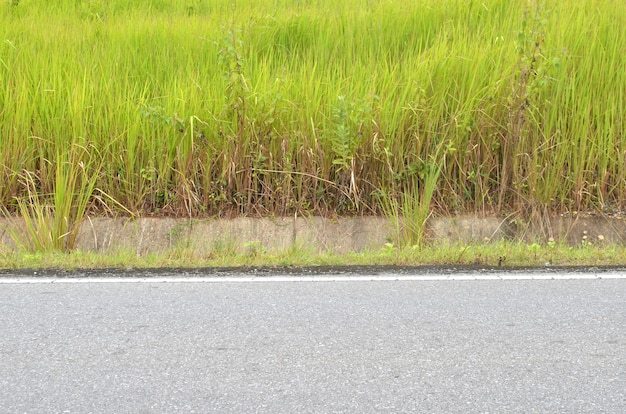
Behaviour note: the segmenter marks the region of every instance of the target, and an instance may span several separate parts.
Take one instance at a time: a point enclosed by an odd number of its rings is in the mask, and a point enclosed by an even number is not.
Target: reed
[[[442,149],[430,207],[441,212],[501,212],[623,209],[626,202],[626,139],[624,135],[626,76],[626,9],[613,0],[503,2],[499,1],[424,0],[417,2],[356,0],[303,2],[294,0],[242,2],[227,0],[21,1],[0,4],[0,204],[15,212],[28,194],[59,194],[67,183],[59,181],[66,151],[81,142],[103,166],[85,170],[89,187],[107,194],[110,209],[133,214],[201,215],[381,214],[381,192],[393,198],[399,207],[414,188],[423,188],[431,160]],[[19,176],[26,170],[38,179],[27,185]],[[103,209],[103,202],[85,205],[90,210]]]

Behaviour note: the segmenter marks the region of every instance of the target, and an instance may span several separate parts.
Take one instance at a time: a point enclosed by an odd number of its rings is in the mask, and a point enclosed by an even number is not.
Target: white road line
[[[462,273],[438,275],[419,274],[411,275],[347,275],[343,274],[333,275],[297,275],[253,276],[248,275],[234,276],[166,276],[144,277],[57,277],[39,277],[35,276],[23,277],[0,277],[0,284],[52,284],[123,283],[251,283],[326,282],[363,282],[406,281],[476,281],[499,280],[505,281],[518,280],[581,280],[626,279],[626,272],[571,273],[530,273],[492,273],[486,274]]]

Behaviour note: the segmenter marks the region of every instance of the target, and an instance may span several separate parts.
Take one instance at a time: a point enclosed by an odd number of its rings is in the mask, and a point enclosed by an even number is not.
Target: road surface
[[[6,274],[0,277],[0,413],[206,413],[315,413],[434,412],[482,413],[581,412],[623,413],[626,409],[626,278],[618,270],[601,279],[596,273],[554,274],[560,281],[521,272],[516,279],[500,272],[485,274],[498,277],[475,280],[476,273],[462,274],[455,280],[441,280],[431,273],[432,280],[420,280],[419,274],[403,273],[401,280],[388,280],[377,275],[354,281],[343,275],[325,274],[323,281],[301,280],[298,284],[283,280],[245,281],[250,275],[227,274],[228,278],[159,273],[158,278],[149,280],[150,275],[127,273],[136,279],[91,274],[91,279],[61,278],[49,273],[37,278]],[[563,275],[578,276],[573,281]]]

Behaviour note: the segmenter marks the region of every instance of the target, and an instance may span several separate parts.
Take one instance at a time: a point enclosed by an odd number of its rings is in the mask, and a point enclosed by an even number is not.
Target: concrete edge
[[[76,243],[77,250],[103,252],[119,249],[133,250],[140,255],[179,248],[192,248],[198,254],[207,256],[224,252],[274,252],[296,247],[318,252],[331,251],[336,253],[359,252],[371,249],[380,249],[393,240],[394,226],[389,219],[382,217],[356,217],[331,219],[320,217],[298,217],[214,219],[141,218],[133,220],[126,218],[98,218],[86,217],[79,227]],[[523,223],[516,219],[464,215],[460,216],[432,218],[426,224],[425,233],[427,241],[438,241],[472,243],[485,243],[504,240],[520,240],[528,242],[562,241],[571,245],[592,244],[626,244],[626,219],[605,217],[554,217],[539,223]],[[0,223],[0,249],[15,249],[14,237],[27,237],[23,220],[1,218]]]

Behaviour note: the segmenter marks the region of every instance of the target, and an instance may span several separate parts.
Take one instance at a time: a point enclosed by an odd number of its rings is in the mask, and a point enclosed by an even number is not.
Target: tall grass
[[[79,143],[73,143],[66,148],[59,148],[55,155],[54,178],[54,193],[41,193],[42,184],[40,177],[26,169],[15,174],[25,189],[25,196],[15,198],[18,212],[23,220],[23,231],[15,231],[10,234],[17,246],[27,251],[67,251],[74,248],[80,225],[94,192],[102,161],[97,159],[98,152]],[[5,206],[1,206],[0,210],[7,217],[12,216]]]
[[[103,163],[99,175],[92,171],[93,185],[132,213],[189,215],[272,214],[376,214],[382,212],[381,190],[402,205],[403,195],[424,186],[423,178],[439,148],[444,150],[432,196],[433,208],[446,212],[599,209],[622,209],[626,203],[626,138],[624,134],[626,79],[626,7],[614,0],[545,1],[459,0],[384,1],[358,0],[304,2],[295,0],[262,0],[251,2],[224,0],[162,0],[133,1],[19,0],[0,4],[0,204],[17,211],[19,202],[32,190],[18,177],[25,172],[36,176],[37,194],[61,192],[59,155],[80,141]]]

